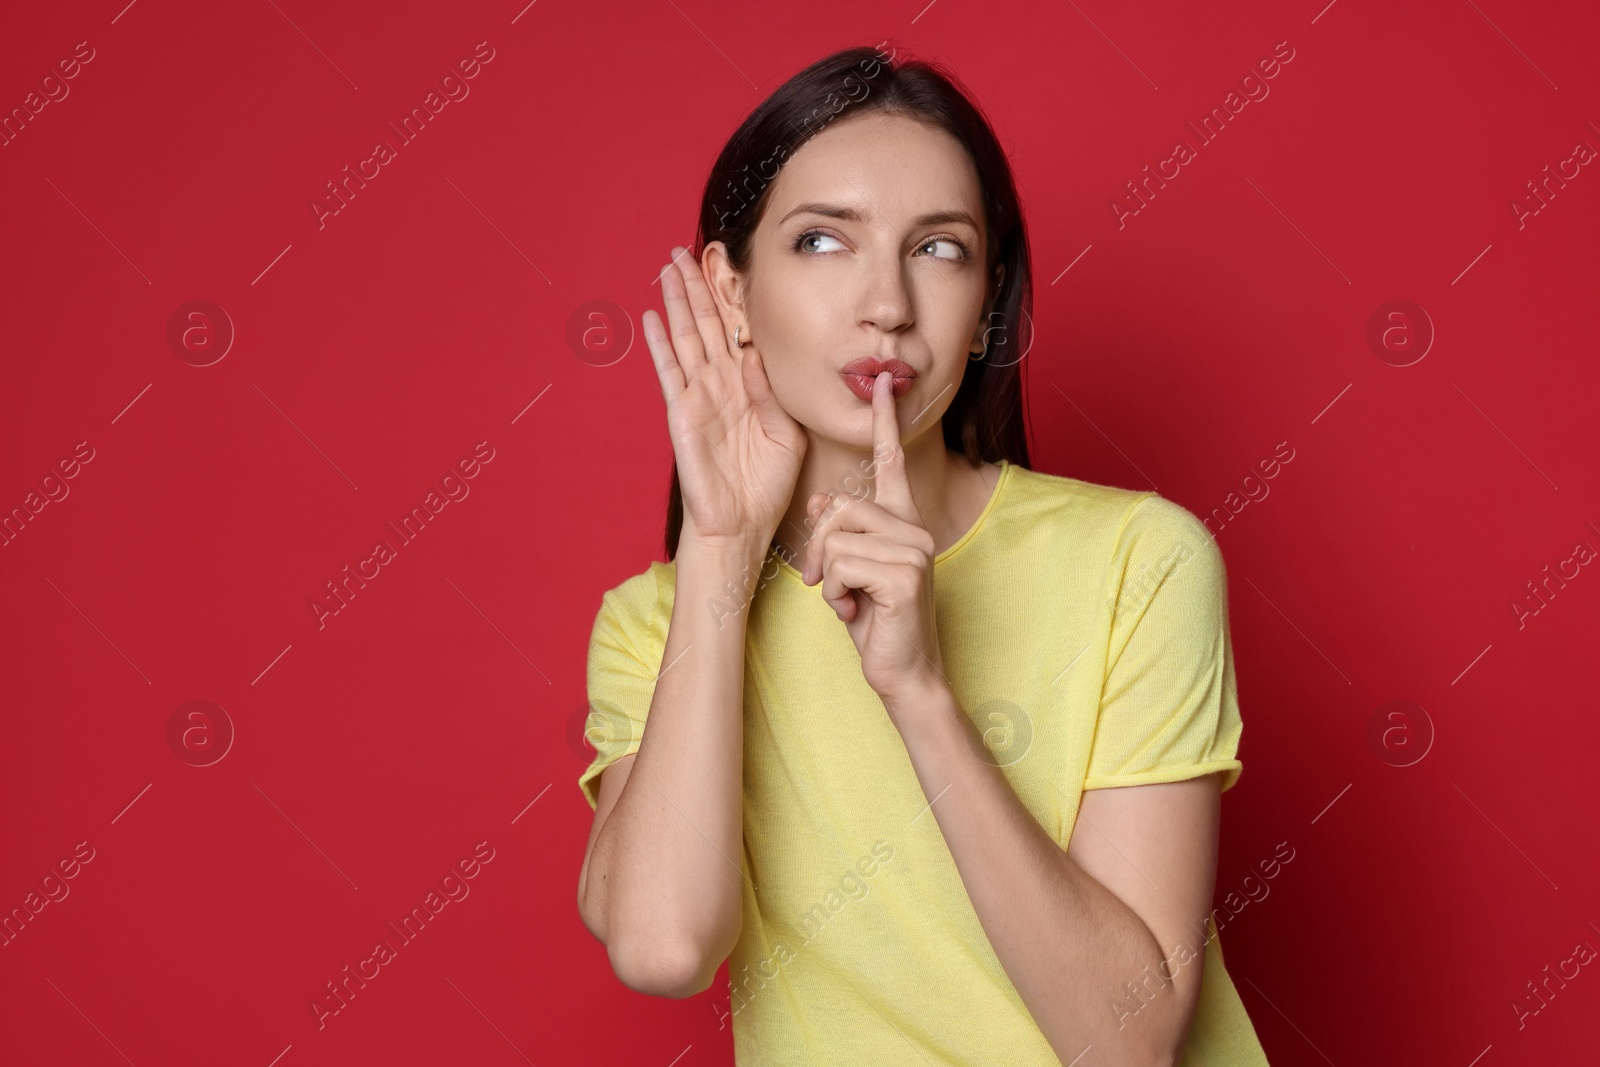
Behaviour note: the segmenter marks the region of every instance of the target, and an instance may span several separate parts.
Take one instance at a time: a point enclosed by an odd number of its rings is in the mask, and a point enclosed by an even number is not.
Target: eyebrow
[[[863,221],[863,215],[852,207],[821,202],[807,202],[799,205],[790,211],[779,221],[779,226],[798,214],[816,214],[848,221]],[[981,233],[981,228],[969,213],[963,210],[944,210],[924,214],[912,220],[912,226],[917,227],[954,223],[962,223]]]

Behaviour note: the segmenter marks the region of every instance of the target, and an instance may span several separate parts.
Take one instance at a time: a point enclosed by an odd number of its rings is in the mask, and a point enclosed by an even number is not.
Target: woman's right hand
[[[660,277],[671,335],[653,309],[643,312],[643,329],[667,404],[668,423],[683,503],[682,539],[697,538],[704,543],[733,544],[748,540],[765,551],[790,503],[807,443],[803,428],[777,403],[755,344],[729,349],[729,332],[698,264],[687,250],[674,249],[675,260]]]

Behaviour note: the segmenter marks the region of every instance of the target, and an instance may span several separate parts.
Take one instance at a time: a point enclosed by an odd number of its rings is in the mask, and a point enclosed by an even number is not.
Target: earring
[[[734,342],[736,347],[743,347],[743,344],[740,340],[740,334],[742,330],[742,325],[736,327],[734,334]]]

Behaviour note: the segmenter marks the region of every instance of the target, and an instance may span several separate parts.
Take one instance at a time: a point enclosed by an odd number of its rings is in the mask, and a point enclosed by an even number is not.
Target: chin
[[[847,415],[834,411],[816,424],[803,423],[807,430],[817,438],[842,447],[871,452],[874,446],[871,412],[868,408],[864,413],[858,412]]]

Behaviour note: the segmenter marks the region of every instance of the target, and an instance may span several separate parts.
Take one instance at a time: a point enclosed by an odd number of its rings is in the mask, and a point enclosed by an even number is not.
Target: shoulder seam
[[[1103,565],[1103,578],[1100,592],[1102,604],[1108,602],[1115,604],[1115,600],[1109,600],[1109,584],[1112,577],[1112,567],[1122,538],[1136,510],[1150,498],[1160,498],[1156,491],[1147,491],[1127,506],[1111,540],[1110,551]],[[1115,622],[1115,614],[1113,610],[1111,622]]]
[[[659,663],[651,664],[640,653],[629,632],[629,628],[621,617],[617,617],[617,635],[629,653],[636,661],[652,670],[659,671]],[[660,579],[653,562],[648,571],[651,577],[652,594],[649,606],[646,610],[652,612],[660,608]],[[620,586],[606,592],[617,600],[621,599],[617,592]],[[639,620],[642,625],[649,625],[649,617],[645,616]],[[613,617],[618,614],[613,610]]]

